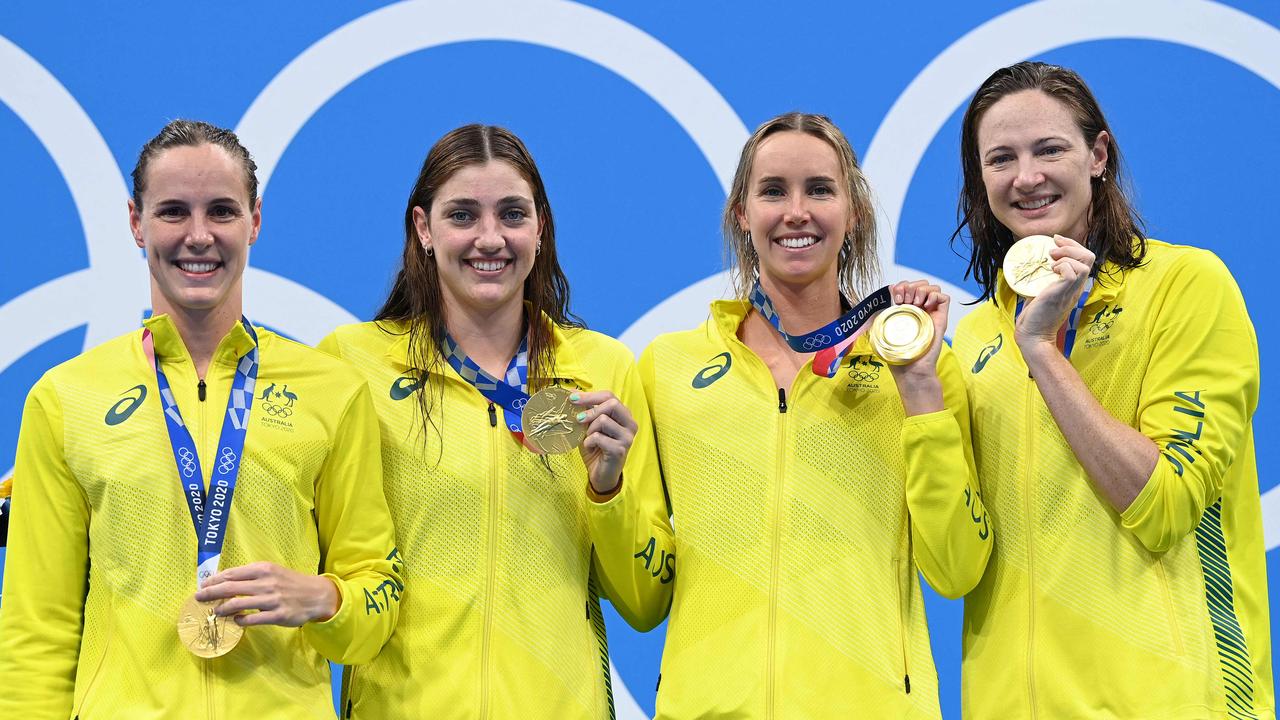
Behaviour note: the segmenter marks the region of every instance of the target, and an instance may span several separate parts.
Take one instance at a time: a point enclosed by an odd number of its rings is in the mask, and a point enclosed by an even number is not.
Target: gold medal
[[[231,651],[242,637],[244,630],[232,617],[216,616],[215,609],[221,602],[199,602],[192,596],[185,601],[180,611],[177,623],[177,632],[180,639],[190,652],[197,656],[208,659],[221,656]]]
[[[1026,298],[1034,298],[1047,287],[1057,281],[1060,277],[1053,269],[1053,261],[1048,252],[1057,247],[1052,237],[1044,235],[1033,235],[1024,238],[1013,244],[1006,254],[1003,263],[1003,270],[1006,281],[1017,294]]]
[[[869,337],[872,347],[879,356],[887,362],[894,365],[902,365],[910,363],[926,354],[933,343],[935,331],[932,318],[922,309],[914,305],[896,305],[878,313],[874,320],[869,332]]]
[[[532,396],[522,410],[522,426],[526,442],[540,454],[556,454],[568,452],[578,447],[586,436],[586,426],[575,419],[580,410],[570,400],[570,391],[554,386],[542,390]]]

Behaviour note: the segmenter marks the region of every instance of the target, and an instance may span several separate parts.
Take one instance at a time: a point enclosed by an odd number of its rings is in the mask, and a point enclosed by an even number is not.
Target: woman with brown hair
[[[974,718],[1274,718],[1263,537],[1250,419],[1258,400],[1258,344],[1239,289],[1221,261],[1209,251],[1148,239],[1125,191],[1118,143],[1091,91],[1069,68],[1027,61],[996,71],[978,88],[961,125],[964,185],[959,212],[972,240],[970,270],[982,287],[984,302],[958,326],[954,345],[969,384],[977,464],[997,532],[997,548],[983,581],[966,601],[963,679],[965,715]]]
[[[968,591],[982,575],[992,543],[969,452],[968,411],[960,369],[943,341],[949,298],[922,280],[871,291],[877,259],[870,189],[842,132],[824,116],[789,112],[763,123],[745,144],[724,212],[724,234],[734,262],[738,299],[712,303],[710,319],[695,330],[659,336],[639,361],[676,528],[680,560],[657,697],[658,718],[939,718],[940,710],[918,572],[940,593],[954,598]],[[898,319],[859,334],[877,310]],[[897,345],[902,321],[915,341]]]
[[[639,378],[628,350],[616,341],[588,330],[569,312],[568,282],[560,268],[550,204],[537,167],[520,139],[503,128],[468,124],[443,136],[428,154],[406,207],[403,263],[389,297],[373,322],[339,328],[320,345],[362,370],[372,387],[381,427],[388,498],[412,590],[404,599],[399,626],[381,655],[370,665],[347,669],[342,717],[600,719],[612,716],[610,668],[599,596],[605,594],[629,623],[644,630],[658,623],[666,610],[675,567],[669,525]]]

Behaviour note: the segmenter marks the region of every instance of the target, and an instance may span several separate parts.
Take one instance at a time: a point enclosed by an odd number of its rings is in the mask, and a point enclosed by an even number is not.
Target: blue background
[[[263,231],[251,264],[303,284],[367,320],[385,295],[401,248],[403,205],[427,148],[444,132],[468,121],[506,125],[521,135],[537,158],[550,194],[576,311],[595,329],[617,336],[666,297],[722,268],[718,219],[724,195],[714,172],[682,126],[642,90],[607,69],[565,52],[528,44],[489,41],[448,45],[397,58],[354,81],[319,109],[288,146],[265,192]],[[1123,149],[1151,237],[1212,248],[1228,263],[1243,289],[1261,340],[1264,379],[1273,377],[1278,321],[1270,306],[1280,164],[1280,89],[1228,60],[1190,47],[1147,40],[1106,40],[1073,44],[1037,57],[1076,68],[1092,83]],[[0,4],[0,33],[55,75],[95,124],[126,178],[140,146],[170,119],[190,116],[234,128],[259,93],[292,59],[331,32],[383,3],[235,2],[209,8],[157,2],[107,3],[52,2]],[[831,115],[862,155],[895,100],[932,59],[967,32],[1021,3],[1008,2],[799,5],[758,2],[696,5],[654,1],[589,3],[649,34],[681,56],[716,88],[748,128],[781,111],[799,109]],[[0,306],[48,281],[89,266],[85,238],[67,183],[31,128],[0,102]],[[955,224],[960,106],[956,108],[915,171],[897,231],[896,261],[963,286],[965,261],[946,244]],[[81,328],[47,341],[0,372],[0,474],[11,468],[23,398],[42,371],[84,349]],[[663,630],[639,636],[610,614],[610,644],[620,676],[645,712],[651,713]],[[930,595],[928,609],[946,717],[959,717],[959,639],[961,604]],[[1265,381],[1255,421],[1262,491],[1272,488],[1280,451],[1266,439],[1280,429],[1273,386]],[[1274,27],[1280,26],[1280,5],[1259,0],[1228,3]],[[118,217],[120,242],[129,242],[123,198]],[[0,328],[8,340],[23,328]],[[1277,550],[1267,561],[1274,580]]]

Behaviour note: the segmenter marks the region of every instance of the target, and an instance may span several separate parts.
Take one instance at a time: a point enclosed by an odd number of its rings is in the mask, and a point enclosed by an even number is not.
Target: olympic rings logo
[[[511,404],[513,409],[518,410],[522,410],[528,402],[528,398],[516,398]]]
[[[281,419],[285,419],[289,417],[293,414],[293,409],[287,406],[278,405],[273,403],[264,401],[261,405],[262,409],[270,415]]]
[[[824,348],[830,345],[832,338],[824,333],[820,333],[805,338],[802,344],[805,350],[815,350]]]
[[[406,1],[375,10],[334,30],[306,49],[267,84],[235,129],[257,157],[262,192],[291,141],[322,106],[364,74],[405,55],[458,42],[500,40],[544,46],[580,57],[622,77],[645,93],[689,135],[726,191],[749,130],[716,88],[682,57],[644,31],[606,12],[572,2],[516,2],[495,13],[493,3],[444,5]],[[1280,32],[1242,11],[1205,0],[1190,0],[1172,5],[1153,0],[1114,3],[1044,0],[1010,10],[982,23],[944,49],[904,89],[882,121],[863,156],[863,171],[878,192],[880,227],[897,228],[910,184],[933,138],[991,69],[1077,43],[1134,37],[1189,46],[1234,62],[1280,88]],[[81,217],[90,266],[38,286],[0,305],[0,327],[27,328],[22,340],[0,346],[0,372],[49,339],[85,325],[84,347],[88,348],[136,327],[139,310],[150,304],[137,251],[120,242],[118,212],[129,192],[113,153],[87,113],[54,76],[18,46],[0,36],[0,100],[34,131],[62,172]],[[334,301],[284,277],[249,266],[244,281],[264,324],[288,329],[296,338],[313,343],[339,325],[358,320]],[[670,295],[627,328],[619,338],[637,354],[658,334],[682,328],[728,288],[726,273],[718,273]],[[896,238],[888,233],[880,249],[883,275],[937,278],[896,261]],[[973,295],[944,280],[941,288],[953,298],[950,326],[955,327]],[[614,690],[620,719],[643,717],[621,682]],[[1267,527],[1275,523],[1274,487],[1263,500]],[[93,304],[74,301],[86,295],[99,298]],[[472,27],[483,27],[483,35],[467,35]],[[28,321],[38,307],[40,323]]]
[[[238,458],[235,452],[229,447],[222,447],[220,455],[218,469],[221,474],[228,474],[233,469]]]
[[[852,380],[860,382],[870,382],[877,381],[879,376],[879,372],[871,373],[855,370],[851,370],[848,375]]]
[[[182,447],[177,454],[181,465],[181,470],[184,476],[189,478],[194,475],[196,468],[196,459],[194,453],[188,448]]]
[[[1091,325],[1089,332],[1095,335],[1100,335],[1105,333],[1111,329],[1115,321],[1113,320],[1115,319]]]

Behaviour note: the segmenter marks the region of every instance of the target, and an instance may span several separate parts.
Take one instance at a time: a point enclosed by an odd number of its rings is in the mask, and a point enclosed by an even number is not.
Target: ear
[[[136,245],[140,248],[144,248],[144,241],[142,235],[142,231],[141,208],[137,207],[133,199],[129,199],[127,202],[130,229],[135,239]]]
[[[1100,131],[1093,144],[1091,152],[1090,174],[1095,177],[1100,175],[1105,169],[1109,156],[1108,148],[1109,148],[1110,137],[1108,131]]]
[[[743,205],[740,203],[734,206],[733,212],[738,224],[739,231],[745,234],[749,232],[749,228]]]
[[[250,246],[254,245],[258,237],[261,227],[261,219],[262,199],[260,196],[256,201],[251,216],[251,232],[248,243]]]
[[[420,243],[424,250],[430,249],[431,245],[430,229],[428,219],[425,211],[419,206],[415,206],[412,211],[414,224]]]

